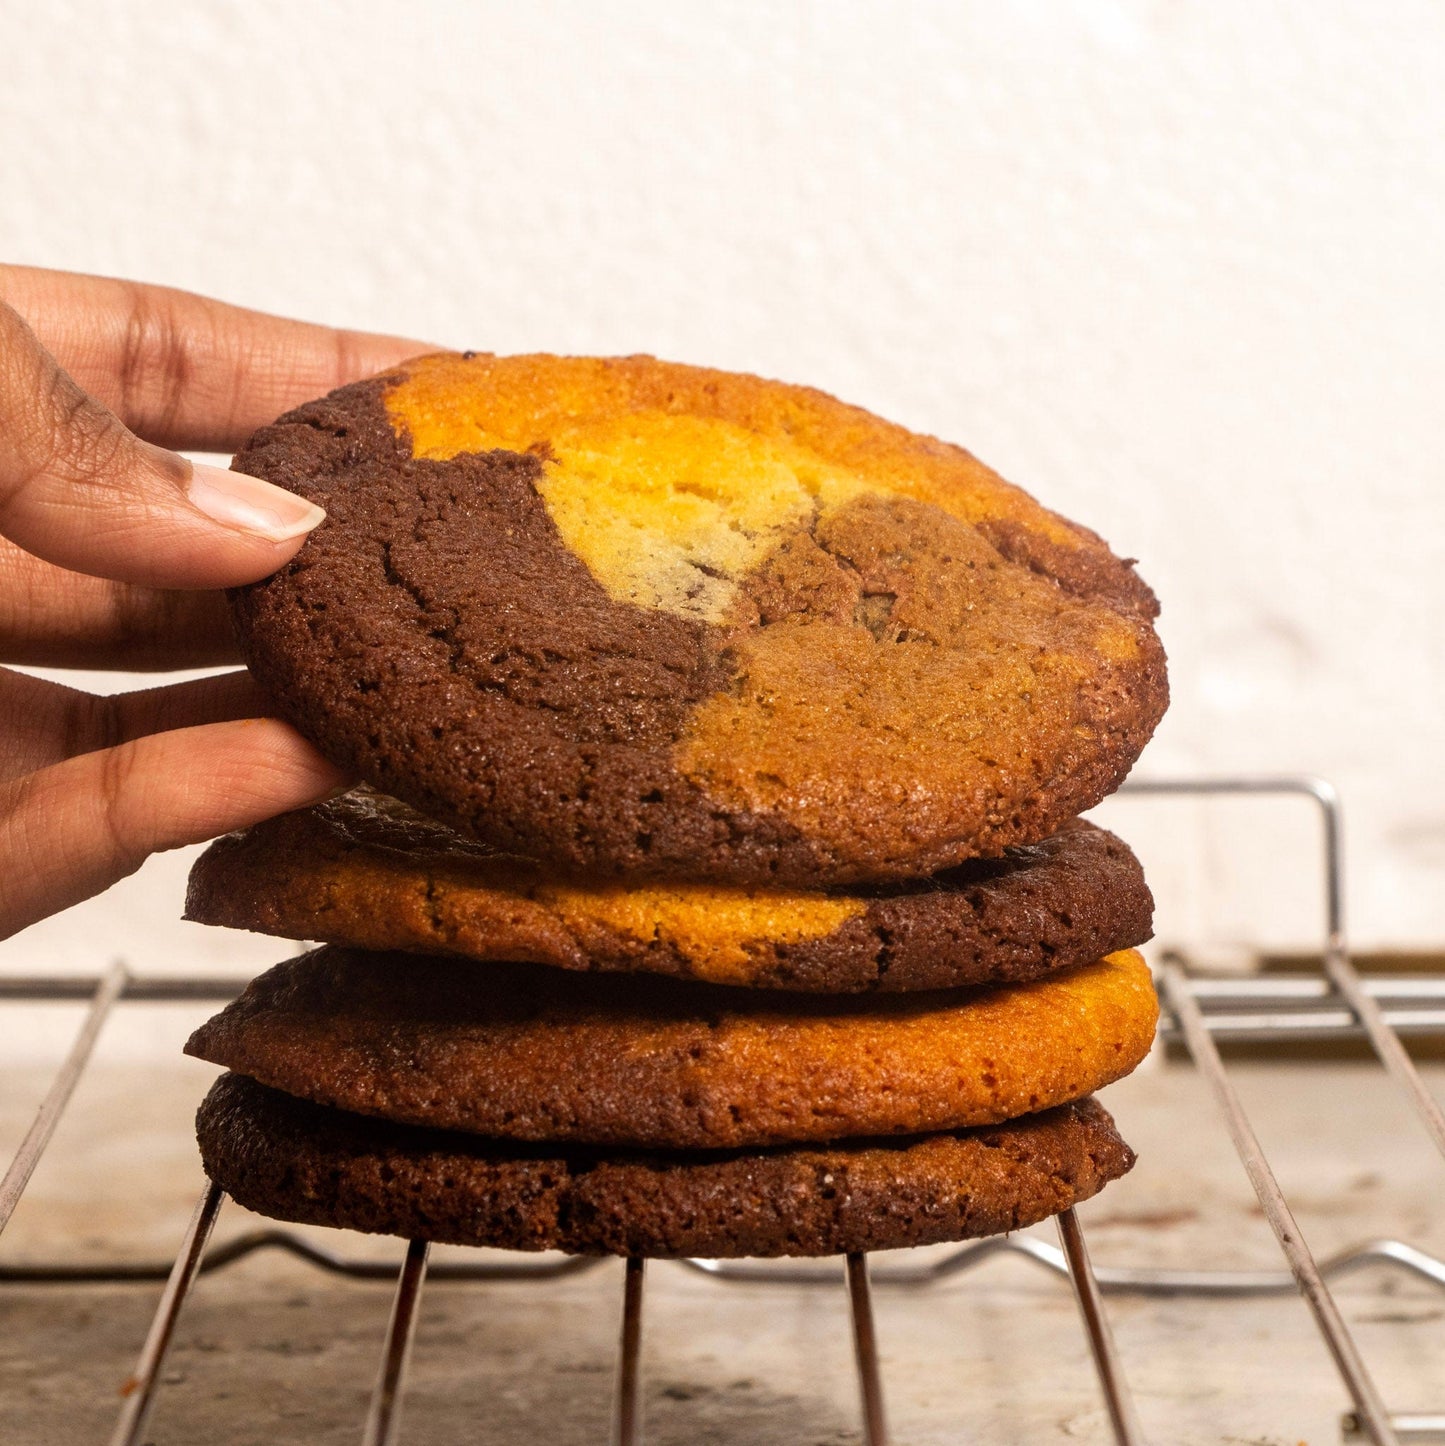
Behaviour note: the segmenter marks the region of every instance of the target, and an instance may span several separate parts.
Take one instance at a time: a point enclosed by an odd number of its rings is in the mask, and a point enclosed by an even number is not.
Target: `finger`
[[[141,437],[168,448],[235,451],[255,429],[304,401],[437,348],[415,341],[282,319],[169,288],[13,266],[0,266],[0,296],[22,315],[65,370]]]
[[[80,389],[48,353],[14,310],[0,303],[0,533],[38,557],[68,569],[151,587],[217,588],[256,580],[273,572],[296,552],[305,535],[325,517],[320,509],[289,492],[258,479],[199,465],[136,438],[112,413]]]
[[[146,735],[223,721],[270,716],[273,705],[251,675],[243,670],[110,696],[100,696],[0,668],[0,779],[18,778],[83,754],[113,747]]]
[[[213,723],[274,717],[274,703],[249,672],[241,670],[100,698],[98,733],[91,746],[102,749],[158,733]]]
[[[135,870],[150,853],[200,841],[325,797],[347,781],[289,727],[273,719],[217,724],[152,735],[117,747],[81,756],[0,786],[0,938],[92,895]]]
[[[224,598],[219,592],[162,590],[102,579],[57,567],[0,538],[0,663],[140,671],[199,667],[236,662],[239,656]]]

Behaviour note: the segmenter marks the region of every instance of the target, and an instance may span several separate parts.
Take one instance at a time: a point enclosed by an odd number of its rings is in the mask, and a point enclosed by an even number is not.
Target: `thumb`
[[[259,479],[199,464],[136,438],[112,412],[78,388],[12,308],[0,303],[0,534],[42,559],[71,570],[129,583],[168,588],[213,588],[238,585],[267,576],[288,560],[325,515],[319,507]]]

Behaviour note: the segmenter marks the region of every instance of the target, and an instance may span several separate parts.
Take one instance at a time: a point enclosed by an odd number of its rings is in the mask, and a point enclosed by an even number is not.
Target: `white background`
[[[269,310],[492,350],[640,351],[808,382],[967,447],[1140,562],[1163,601],[1175,700],[1141,775],[1317,770],[1339,785],[1348,811],[1350,909],[1356,939],[1372,945],[1438,945],[1445,937],[1445,771],[1439,756],[1445,697],[1445,513],[1440,484],[1445,452],[1445,9],[1431,3],[1149,3],[483,3],[301,5],[275,0],[212,0],[205,5],[48,3],[0,19],[0,249],[9,260],[176,284]],[[1311,944],[1319,915],[1312,818],[1304,805],[1194,807],[1121,801],[1107,815],[1141,845],[1161,899],[1160,934],[1202,945]],[[93,968],[101,950],[156,969],[268,963],[278,945],[177,923],[186,858],[176,856],[0,948],[0,967]]]

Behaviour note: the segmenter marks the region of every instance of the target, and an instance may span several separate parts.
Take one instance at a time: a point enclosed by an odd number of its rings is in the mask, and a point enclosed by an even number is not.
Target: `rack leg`
[[[140,1440],[151,1410],[156,1382],[167,1352],[181,1308],[200,1268],[205,1248],[225,1197],[220,1187],[213,1182],[209,1182],[199,1201],[163,1292],[134,1374],[125,1385],[125,1400],[111,1438],[111,1446],[132,1446]]]
[[[362,1438],[363,1446],[391,1446],[398,1439],[403,1393],[420,1295],[426,1272],[429,1246],[425,1241],[411,1240],[399,1277],[380,1367]]]
[[[1115,1440],[1121,1446],[1141,1446],[1144,1440],[1132,1399],[1126,1384],[1082,1232],[1074,1210],[1070,1208],[1057,1216],[1057,1224],[1076,1297],[1084,1322]]]
[[[846,1258],[846,1271],[855,1356],[862,1406],[865,1446],[888,1446],[888,1434],[882,1394],[881,1380],[866,1253],[850,1252]]]
[[[1181,968],[1166,962],[1161,974],[1165,1000],[1178,1022],[1194,1064],[1210,1086],[1250,1182],[1351,1397],[1362,1427],[1377,1446],[1397,1446],[1398,1438],[1381,1397],[1314,1258],[1301,1233],[1231,1080]]]
[[[639,1369],[645,1258],[628,1257],[626,1267],[617,1377],[615,1385],[611,1439],[612,1446],[641,1446],[642,1438],[639,1404]]]
[[[124,991],[130,977],[125,967],[117,962],[99,982],[82,1025],[62,1066],[39,1108],[37,1114],[0,1186],[0,1232],[5,1228],[90,1058],[100,1032],[111,1010]]]

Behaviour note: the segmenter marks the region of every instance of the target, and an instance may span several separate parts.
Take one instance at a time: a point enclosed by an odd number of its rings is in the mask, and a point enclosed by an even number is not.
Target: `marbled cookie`
[[[245,658],[287,716],[330,757],[385,792],[497,847],[573,872],[810,885],[916,877],[1045,837],[1118,786],[1166,707],[1165,667],[1150,589],[1093,534],[1049,512],[965,452],[804,388],[652,360],[434,355],[302,407],[254,435],[234,464],[324,505],[329,515],[286,568],[232,598]]]
[[[1147,965],[1131,950],[1039,981],[980,990],[828,996],[740,990],[634,974],[572,974],[532,965],[486,965],[417,954],[362,952],[330,946],[274,967],[190,1038],[187,1052],[312,1102],[397,1121],[509,1139],[668,1149],[740,1147],[937,1131],[991,1124],[1083,1097],[1132,1070],[1152,1044],[1158,1009]]]
[[[575,881],[469,838],[365,788],[324,804],[267,821],[213,843],[190,872],[187,919],[368,949],[402,949],[488,960],[532,961],[574,970],[645,971],[741,986],[829,992],[916,990],[1031,979],[1148,940],[1153,902],[1136,859],[1114,835],[1076,820],[1042,843],[1014,848],[1001,860],[975,860],[918,883],[827,891],[675,881]]]

